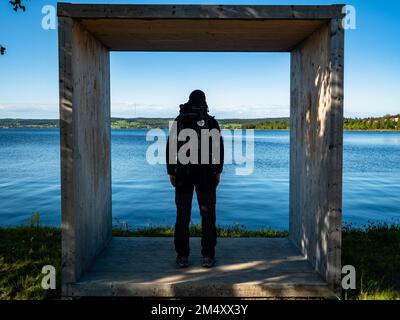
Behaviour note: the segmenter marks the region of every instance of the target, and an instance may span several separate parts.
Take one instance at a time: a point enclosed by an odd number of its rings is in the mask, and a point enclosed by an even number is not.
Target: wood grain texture
[[[155,19],[151,20],[127,19],[80,19],[81,24],[108,48],[115,51],[225,51],[252,52],[289,51],[322,25],[325,21],[317,20],[223,20]]]
[[[293,51],[291,57],[291,118],[290,179],[290,201],[289,215],[290,239],[297,245],[319,273],[326,279],[332,289],[338,290],[340,279],[341,228],[342,160],[343,86],[343,31],[338,21],[330,22],[315,32]]]
[[[58,16],[62,16],[76,18],[107,18],[130,19],[156,19],[160,18],[171,19],[281,19],[286,20],[306,19],[313,20],[341,18],[343,5],[324,5],[320,6],[310,5],[166,5],[118,4],[114,5],[108,4],[82,4],[58,3]]]
[[[328,253],[327,280],[333,289],[339,291],[341,287],[341,263],[342,241],[342,197],[343,153],[343,125],[344,93],[344,32],[341,19],[332,19],[330,22],[330,38],[331,84],[332,88],[331,97],[332,95],[330,142],[329,149],[331,153],[328,176],[329,183],[328,187],[329,219],[330,231],[329,229]]]
[[[90,265],[94,258],[107,244],[111,237],[111,169],[110,102],[109,51],[78,23],[69,18],[61,18],[59,30],[60,36],[60,110],[62,201],[62,213],[63,279],[64,283],[75,282]]]
[[[76,277],[75,262],[75,236],[76,232],[75,225],[75,203],[73,181],[74,181],[73,174],[74,170],[73,165],[73,150],[74,146],[73,135],[73,114],[72,110],[73,102],[72,52],[72,31],[73,19],[60,17],[58,20],[59,44],[59,80],[60,134],[60,141],[61,193],[62,227],[62,259],[63,263],[62,276],[63,282],[70,282],[75,281]]]
[[[331,19],[342,17],[342,5],[321,6],[230,5],[118,5],[80,4],[58,3],[58,17],[70,17],[81,22],[81,24],[110,50],[117,51],[214,51],[237,52],[286,52],[291,50],[299,43],[324,23]]]

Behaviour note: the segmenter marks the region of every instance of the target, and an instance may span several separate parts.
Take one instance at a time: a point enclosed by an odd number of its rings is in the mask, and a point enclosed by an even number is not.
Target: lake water
[[[59,131],[55,129],[0,129],[0,225],[5,226],[25,224],[33,212],[40,212],[42,225],[60,225]],[[288,199],[289,133],[285,131],[255,131],[255,165],[254,174],[247,176],[234,175],[235,165],[226,165],[218,190],[217,215],[218,224],[222,225],[243,224],[249,229],[264,227],[279,229],[288,229]],[[343,213],[344,221],[360,225],[373,221],[400,222],[400,133],[356,132],[346,132],[344,136],[344,164]],[[147,130],[112,130],[113,224],[128,223],[131,227],[154,225],[173,225],[175,217],[174,190],[170,185],[164,165],[149,165],[145,158],[146,150],[153,142],[145,140]],[[196,201],[194,196],[192,218],[193,223],[198,223],[200,219]]]

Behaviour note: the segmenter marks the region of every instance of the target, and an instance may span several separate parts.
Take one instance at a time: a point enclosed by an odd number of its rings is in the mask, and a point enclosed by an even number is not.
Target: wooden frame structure
[[[62,276],[64,289],[79,280],[98,255],[108,244],[111,238],[111,193],[110,74],[109,51],[174,51],[291,52],[291,87],[290,180],[289,237],[334,292],[339,289],[341,274],[342,145],[344,33],[342,26],[342,5],[323,6],[205,5],[95,5],[58,3],[59,35],[60,117],[61,145],[62,223]]]

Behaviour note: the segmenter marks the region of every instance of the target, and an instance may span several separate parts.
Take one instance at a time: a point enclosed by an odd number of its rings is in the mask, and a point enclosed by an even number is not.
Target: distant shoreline
[[[400,133],[400,130],[378,129],[368,129],[364,130],[356,129],[343,129],[344,132],[379,132],[396,133]],[[35,129],[39,130],[48,129],[59,129],[59,127],[32,127],[28,126],[14,127],[6,127],[0,126],[0,129]],[[149,130],[158,128],[159,127],[156,127],[152,128],[110,128],[113,130],[127,131],[130,130]],[[255,128],[254,131],[290,131],[290,127],[289,129],[261,129]],[[234,130],[230,128],[225,128],[221,127],[221,129],[230,130],[228,129]],[[169,129],[164,127],[163,127],[160,129]],[[240,129],[242,128],[238,128],[236,129]]]
[[[400,132],[400,114],[396,115],[386,115],[382,117],[358,118],[343,118],[343,127],[345,131],[374,132]],[[231,118],[217,119],[220,125],[221,129],[243,129],[266,130],[290,130],[290,117],[281,117],[279,118]],[[173,118],[145,118],[141,117],[133,118],[123,118],[111,117],[110,124],[112,129],[152,129],[157,128],[168,129],[170,122],[174,120]],[[0,128],[14,128],[37,129],[59,128],[59,119],[26,119],[0,118]]]

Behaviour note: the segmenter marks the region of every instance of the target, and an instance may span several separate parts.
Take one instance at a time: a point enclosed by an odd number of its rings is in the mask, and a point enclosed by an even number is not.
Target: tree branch
[[[11,0],[8,2],[13,6],[13,10],[17,12],[19,10],[23,10],[21,11],[25,12],[26,8],[24,4],[23,5],[24,0]],[[26,1],[28,0],[25,0]]]
[[[29,0],[10,0],[9,2],[13,8],[14,11],[17,12],[20,10],[21,10],[24,12],[26,11],[26,7],[24,4],[24,3]],[[0,55],[4,55],[6,51],[6,48],[1,45],[0,46]]]

